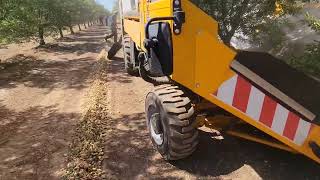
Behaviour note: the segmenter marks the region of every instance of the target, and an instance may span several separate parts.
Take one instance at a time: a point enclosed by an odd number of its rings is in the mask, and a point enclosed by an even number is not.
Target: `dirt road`
[[[64,172],[68,151],[68,147],[71,142],[74,130],[82,115],[87,98],[86,94],[92,86],[91,73],[99,53],[104,46],[103,35],[107,29],[100,27],[95,27],[76,35],[67,37],[57,43],[49,44],[45,47],[37,49],[23,48],[16,47],[23,55],[14,56],[9,62],[0,64],[0,179],[60,179]],[[106,173],[106,179],[242,179],[247,180],[254,179],[320,179],[320,168],[317,164],[302,156],[292,154],[257,144],[229,137],[222,141],[213,140],[208,133],[201,132],[199,148],[190,158],[175,162],[165,162],[153,148],[146,129],[144,110],[144,99],[147,93],[153,87],[139,78],[129,76],[124,72],[122,55],[120,51],[116,58],[107,61],[107,75],[97,81],[102,90],[98,106],[107,114],[97,115],[98,119],[103,125],[100,130],[105,129],[104,155],[103,168]],[[1,53],[6,52],[0,50],[0,56],[4,57]],[[14,54],[16,51],[6,51]]]
[[[320,169],[319,165],[300,155],[295,155],[261,145],[229,137],[222,141],[213,140],[208,133],[200,132],[200,142],[198,150],[190,157],[184,160],[173,162],[165,162],[153,148],[146,129],[144,110],[144,99],[147,93],[152,87],[141,79],[136,77],[131,77],[126,74],[123,69],[123,61],[119,52],[118,57],[113,60],[109,61],[108,78],[108,92],[107,103],[110,118],[107,123],[104,169],[106,170],[108,177],[113,177],[117,179],[225,179],[241,179],[245,180],[256,179],[270,179],[274,180],[281,179],[320,179]]]
[[[4,49],[0,50],[0,58],[13,56],[9,61],[0,64],[0,159],[0,179],[61,179],[66,165],[66,157],[75,125],[81,116],[88,87],[91,81],[90,76],[93,66],[96,62],[96,58],[105,45],[103,37],[107,30],[101,26],[96,26],[77,34],[69,36],[57,42],[51,43],[41,48],[37,48],[25,47],[33,43],[22,46],[9,47],[9,49]],[[23,53],[19,55],[14,55],[18,53]]]

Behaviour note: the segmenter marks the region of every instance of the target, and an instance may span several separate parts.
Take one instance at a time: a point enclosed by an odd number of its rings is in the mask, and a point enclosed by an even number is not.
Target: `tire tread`
[[[159,97],[164,108],[168,115],[169,133],[168,138],[169,149],[167,154],[163,155],[166,160],[177,160],[185,158],[190,155],[195,151],[198,144],[198,135],[197,124],[196,119],[194,113],[195,113],[194,108],[190,99],[186,95],[178,86],[169,84],[164,85],[156,86],[153,93]]]

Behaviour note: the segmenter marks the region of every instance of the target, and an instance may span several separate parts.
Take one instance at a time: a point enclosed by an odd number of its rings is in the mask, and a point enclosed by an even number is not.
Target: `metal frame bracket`
[[[181,2],[181,0],[173,0],[173,14],[174,20],[173,31],[175,35],[177,35],[181,34],[182,30],[182,26],[184,22],[185,24],[185,13],[182,9]]]

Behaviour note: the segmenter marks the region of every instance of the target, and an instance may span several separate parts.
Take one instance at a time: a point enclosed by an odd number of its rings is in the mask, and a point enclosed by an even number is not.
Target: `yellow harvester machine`
[[[147,120],[150,136],[154,145],[166,160],[177,160],[187,157],[196,150],[198,142],[198,127],[205,126],[221,132],[293,152],[298,152],[320,163],[320,94],[320,87],[317,81],[291,68],[281,61],[266,53],[241,51],[237,52],[222,43],[218,37],[218,23],[188,0],[120,0],[120,12],[122,27],[124,56],[126,69],[129,74],[135,75],[139,74],[143,79],[155,85],[154,90],[147,95],[145,103]],[[258,136],[244,130],[244,125],[261,130],[265,136]]]

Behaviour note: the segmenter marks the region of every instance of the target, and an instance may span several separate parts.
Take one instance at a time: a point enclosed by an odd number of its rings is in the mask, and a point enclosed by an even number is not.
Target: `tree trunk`
[[[90,27],[90,23],[88,21],[88,27]]]
[[[75,34],[73,28],[73,26],[69,26],[69,27],[71,34]]]
[[[41,26],[39,26],[38,34],[39,32],[38,36],[39,34],[39,45],[41,46],[46,44],[44,40],[44,28]]]
[[[85,29],[87,29],[87,27],[85,23],[84,24]]]
[[[81,26],[82,25],[78,24],[79,31],[83,30],[81,28]]]
[[[60,38],[63,38],[65,36],[63,34],[62,27],[59,27],[58,30],[59,30]]]

